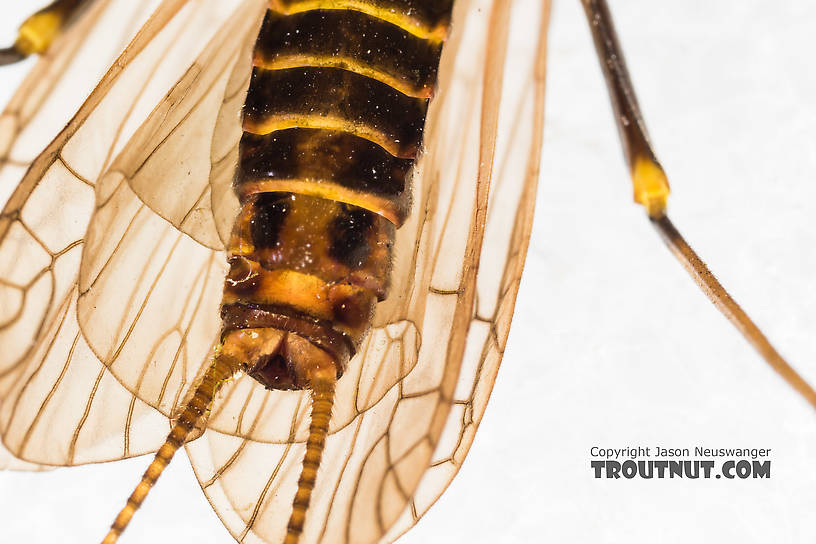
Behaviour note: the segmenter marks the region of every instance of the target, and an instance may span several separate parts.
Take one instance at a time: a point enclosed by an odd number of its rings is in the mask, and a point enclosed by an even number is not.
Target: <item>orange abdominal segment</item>
[[[226,329],[267,326],[300,335],[335,356],[341,372],[368,330],[376,303],[387,296],[395,226],[380,215],[359,207],[323,198],[293,193],[275,192],[250,195],[245,200],[235,225],[230,246],[230,270],[226,280],[222,311]],[[279,384],[286,389],[301,382],[289,376]],[[252,367],[257,362],[247,361]]]
[[[315,318],[323,319],[331,317],[322,310],[329,301],[322,295],[313,303],[306,303],[310,294],[325,289],[326,298],[342,286],[368,291],[376,301],[386,298],[391,266],[390,260],[395,228],[391,222],[379,215],[363,208],[324,198],[292,193],[274,192],[254,194],[247,199],[236,222],[230,246],[231,269],[227,282],[227,292],[237,297],[233,302],[253,300],[262,304],[261,298],[271,300],[281,296],[266,292],[264,286],[305,291],[291,294],[307,305],[302,311],[313,312]]]

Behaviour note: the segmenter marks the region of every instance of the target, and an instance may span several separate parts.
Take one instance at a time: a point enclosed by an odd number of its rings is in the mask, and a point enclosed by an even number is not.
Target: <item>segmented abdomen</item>
[[[443,40],[450,18],[453,0],[272,0],[255,47],[252,77],[244,109],[240,161],[234,186],[242,207],[230,243],[230,264],[222,310],[225,330],[270,327],[297,334],[329,352],[343,366],[358,347],[370,325],[376,302],[387,297],[395,229],[402,224],[410,210],[410,173],[421,146],[426,110],[435,84]],[[296,387],[300,385],[274,373],[259,377],[268,387]]]

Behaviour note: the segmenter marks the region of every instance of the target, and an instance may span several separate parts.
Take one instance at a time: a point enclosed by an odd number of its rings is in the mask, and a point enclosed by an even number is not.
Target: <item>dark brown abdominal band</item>
[[[338,379],[342,374],[353,353],[353,347],[348,339],[336,331],[328,323],[322,323],[307,316],[297,317],[292,315],[291,308],[255,307],[251,305],[233,304],[222,307],[221,314],[223,322],[223,335],[233,330],[261,328],[273,328],[295,333],[307,339],[313,344],[331,354],[334,359],[341,363],[338,367]],[[247,370],[250,375],[268,387],[275,383],[265,374],[262,366],[257,364]],[[279,381],[275,388],[282,388]],[[298,388],[293,385],[292,389]]]

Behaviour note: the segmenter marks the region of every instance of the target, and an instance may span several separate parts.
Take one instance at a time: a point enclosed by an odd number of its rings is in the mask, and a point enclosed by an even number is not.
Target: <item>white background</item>
[[[402,542],[488,543],[565,542],[641,543],[738,542],[810,543],[816,541],[816,464],[816,414],[774,375],[697,290],[661,244],[632,199],[602,81],[578,0],[556,1],[551,28],[548,113],[544,160],[533,238],[510,341],[490,405],[467,462],[446,495]],[[816,383],[816,76],[811,56],[816,47],[816,4],[808,1],[612,1],[612,7],[652,137],[674,188],[670,215],[713,270],[795,366]],[[142,458],[113,464],[36,474],[0,474],[0,542],[98,542],[149,461]],[[594,480],[588,450],[593,446],[772,447],[771,480]],[[185,459],[181,455],[167,472],[121,542],[231,542],[204,499]],[[22,3],[3,2],[0,35],[9,42],[14,27],[32,8]],[[0,101],[6,102],[23,69],[0,69]]]

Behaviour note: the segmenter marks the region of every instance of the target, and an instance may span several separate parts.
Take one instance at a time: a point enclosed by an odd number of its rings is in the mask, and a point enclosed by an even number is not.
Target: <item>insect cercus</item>
[[[810,465],[816,434],[812,411],[772,373],[691,284],[632,205],[603,85],[579,2],[560,1],[555,3],[548,44],[546,132],[533,235],[502,371],[474,447],[454,484],[402,542],[509,542],[630,540],[644,543],[656,535],[668,542],[699,541],[717,534],[725,541],[786,539],[792,542],[810,542],[815,531],[801,522],[816,503],[816,479]],[[816,314],[813,198],[815,95],[806,53],[814,44],[807,22],[815,19],[816,11],[804,2],[770,6],[693,3],[620,2],[611,5],[651,133],[673,185],[672,215],[718,276],[802,374],[814,377]],[[97,541],[146,464],[141,459],[42,474],[0,472],[3,538],[71,542]],[[771,480],[739,482],[691,481],[601,482],[593,480],[588,452],[592,446],[642,445],[693,446],[711,443],[774,448],[774,472]],[[123,542],[229,541],[230,537],[203,498],[190,469],[178,458],[145,506]],[[20,79],[11,67],[3,69],[2,87],[7,98]],[[3,6],[7,21],[23,20],[30,6]],[[529,6],[517,1],[515,25]],[[536,36],[519,33],[511,48]],[[1,177],[5,193],[17,181]]]

